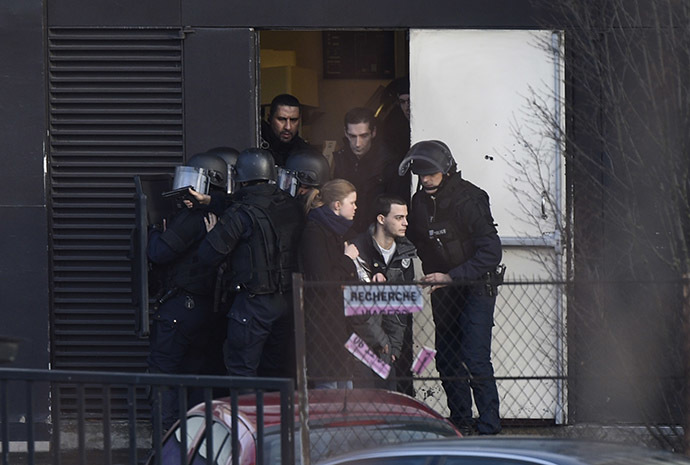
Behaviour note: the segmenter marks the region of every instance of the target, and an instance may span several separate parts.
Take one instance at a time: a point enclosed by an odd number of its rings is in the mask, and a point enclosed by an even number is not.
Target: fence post
[[[298,402],[300,425],[301,457],[302,461],[302,465],[310,465],[310,449],[308,415],[308,397],[306,363],[305,323],[304,306],[304,284],[303,275],[299,273],[293,273],[293,306],[295,333],[295,348],[297,375]]]
[[[683,352],[685,381],[685,409],[683,417],[683,451],[686,456],[690,456],[690,274],[685,273],[682,280],[683,290],[683,302],[682,306],[683,324],[683,332],[684,348]]]

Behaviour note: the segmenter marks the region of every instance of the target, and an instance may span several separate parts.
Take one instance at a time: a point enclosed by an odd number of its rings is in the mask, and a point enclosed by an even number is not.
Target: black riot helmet
[[[207,153],[212,153],[221,158],[225,161],[228,166],[233,167],[235,166],[239,153],[239,152],[236,148],[221,146],[223,147],[216,147],[208,150]]]
[[[288,158],[285,165],[285,169],[294,174],[294,175],[301,186],[310,187],[320,187],[326,182],[330,180],[330,167],[328,162],[324,156],[312,150],[300,150],[291,154]]]
[[[227,186],[227,166],[224,160],[212,154],[204,153],[197,153],[189,159],[185,165],[176,167],[173,183],[173,190],[185,187],[190,187],[203,194],[207,194],[212,186],[225,190]]]
[[[226,193],[231,195],[235,190],[235,179],[234,168],[238,159],[239,151],[236,149],[231,147],[219,146],[208,150],[207,152],[215,155],[224,160],[227,166],[227,184]]]
[[[204,152],[193,155],[185,164],[185,166],[202,169],[205,170],[211,185],[219,188],[225,190],[227,186],[227,164],[225,160],[209,152]]]
[[[277,175],[274,159],[270,151],[258,148],[249,148],[240,152],[235,167],[236,176],[235,180],[239,182],[264,181],[276,181]]]
[[[445,175],[455,173],[457,169],[456,163],[450,150],[446,144],[437,140],[428,140],[415,143],[409,150],[399,166],[398,172],[400,176],[405,175],[410,168],[414,174],[421,175],[427,175],[440,172]]]

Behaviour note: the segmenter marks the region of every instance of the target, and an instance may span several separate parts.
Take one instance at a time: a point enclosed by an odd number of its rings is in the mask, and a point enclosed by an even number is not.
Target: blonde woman
[[[302,269],[306,281],[316,281],[331,282],[332,284],[316,287],[309,287],[305,298],[307,361],[307,372],[315,387],[345,387],[350,385],[352,357],[343,346],[352,332],[344,316],[340,282],[357,281],[357,272],[354,260],[358,257],[359,253],[355,245],[347,243],[343,237],[351,227],[355,215],[357,194],[354,186],[348,181],[341,179],[334,179],[324,184],[311,206],[301,241],[300,254]]]

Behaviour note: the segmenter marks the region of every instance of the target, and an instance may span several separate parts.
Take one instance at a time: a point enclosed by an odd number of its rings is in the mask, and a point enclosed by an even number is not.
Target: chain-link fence
[[[477,434],[477,429],[463,428],[449,409],[448,389],[457,396],[457,389],[473,391],[472,415],[476,423],[484,384],[497,383],[503,434],[530,433],[591,438],[640,443],[681,451],[684,419],[683,322],[683,282],[645,283],[646,293],[656,295],[659,306],[652,309],[649,301],[639,302],[643,310],[629,302],[617,305],[609,296],[624,293],[631,283],[580,283],[548,281],[505,282],[496,293],[485,283],[454,283],[434,291],[420,283],[390,284],[302,282],[302,299],[295,312],[303,312],[305,379],[309,388],[383,388],[411,395],[443,416],[450,417],[462,431]],[[495,377],[472,361],[476,335],[487,322],[491,329],[491,357]],[[495,308],[477,303],[477,298],[490,301],[495,297]],[[390,407],[382,403],[377,408],[382,414]],[[633,284],[638,294],[643,284]]]

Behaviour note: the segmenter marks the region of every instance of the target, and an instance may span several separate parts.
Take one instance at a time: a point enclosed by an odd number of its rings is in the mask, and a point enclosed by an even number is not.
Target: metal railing
[[[34,417],[34,406],[37,400],[33,394],[37,384],[46,383],[51,387],[51,412],[46,421],[50,434],[50,446],[49,463],[56,465],[63,463],[94,463],[113,464],[113,434],[111,422],[111,393],[113,389],[126,389],[128,397],[127,436],[127,456],[123,462],[134,465],[147,458],[140,455],[142,451],[148,452],[148,463],[161,464],[163,433],[161,426],[161,392],[165,389],[176,389],[178,393],[180,420],[180,462],[185,463],[189,451],[188,436],[187,398],[190,389],[202,389],[205,407],[204,420],[205,451],[199,451],[204,458],[203,463],[213,464],[218,451],[214,446],[213,423],[219,421],[213,417],[214,399],[227,396],[231,412],[231,425],[223,426],[229,429],[231,451],[238,451],[238,399],[240,395],[254,395],[256,408],[256,445],[257,463],[261,463],[264,437],[264,392],[280,391],[280,445],[281,463],[294,465],[294,385],[291,379],[120,373],[19,369],[0,369],[0,437],[2,445],[2,465],[9,464],[11,451],[9,410],[17,411],[16,396],[11,395],[9,387],[14,383],[23,384],[21,395],[25,404],[19,423],[24,423],[24,431],[20,442],[25,443],[25,463],[37,464],[35,428],[42,420]],[[76,414],[63,414],[56,390],[68,387],[76,389]],[[151,420],[138,419],[136,390],[142,388],[151,390]],[[87,389],[102,392],[100,409],[86,411],[85,393]],[[75,428],[76,446],[65,446],[63,435],[68,429]],[[94,451],[98,457],[87,460],[87,451]],[[87,447],[88,434],[95,437],[102,436],[100,445],[90,436]],[[238,454],[232,454],[232,465],[238,465]],[[100,432],[93,428],[100,423]],[[149,437],[141,431],[151,431]],[[69,461],[64,457],[69,454]]]
[[[593,438],[640,443],[678,450],[686,428],[687,373],[683,369],[690,357],[685,341],[689,340],[690,314],[686,281],[660,282],[581,282],[534,281],[505,283],[499,288],[494,315],[492,355],[504,426],[523,425],[555,428],[558,436]],[[36,464],[36,425],[47,425],[50,441],[49,463],[138,463],[151,450],[151,463],[160,462],[162,438],[160,399],[163,389],[178,389],[179,412],[188,412],[187,393],[193,389],[202,389],[208,425],[215,399],[225,395],[233,413],[238,411],[238,397],[245,392],[254,393],[258,412],[262,412],[263,392],[277,390],[281,391],[281,464],[295,463],[295,409],[293,380],[149,374],[0,369],[0,440],[2,444],[2,465],[10,463],[10,428],[22,428],[21,440],[26,446],[24,463]],[[336,377],[326,374],[321,380],[307,366],[299,365],[297,379],[303,389],[322,381],[349,381],[356,387],[385,380],[348,353],[347,366],[339,367],[336,349],[343,348],[329,308],[343,315],[343,291],[349,283],[305,282],[298,277],[294,291],[298,362],[309,358],[309,343],[317,330],[328,343],[311,352],[325,356]],[[432,354],[411,373],[408,366],[390,371],[385,381],[393,382],[392,388],[412,395],[443,415],[448,415],[443,384]],[[421,286],[422,305],[404,321],[407,340],[401,360],[411,364],[418,355],[437,348],[435,322],[428,291]],[[126,447],[113,445],[111,395],[127,396],[127,413],[117,411],[117,418],[127,417]],[[207,428],[204,457],[206,463],[213,463],[214,439]],[[263,463],[263,422],[257,422],[257,463]],[[187,455],[187,422],[180,423],[180,460]],[[153,402],[143,408],[137,405],[142,389],[150,389]],[[230,426],[232,449],[237,450],[237,415]],[[332,438],[323,446],[315,436],[312,447],[338,448],[332,442],[343,438]],[[357,437],[359,430],[348,437],[354,446],[371,438]],[[39,404],[51,405],[49,418],[36,418],[44,411]],[[300,408],[300,424],[308,424],[308,409]],[[113,460],[113,451],[125,449],[126,457]],[[470,382],[469,376],[458,375],[450,381]],[[58,390],[69,391],[71,396],[57,396]],[[97,429],[96,441],[87,435]],[[371,346],[375,354],[381,354],[379,347]],[[9,416],[20,410],[21,418]],[[302,427],[303,437],[310,432]]]

